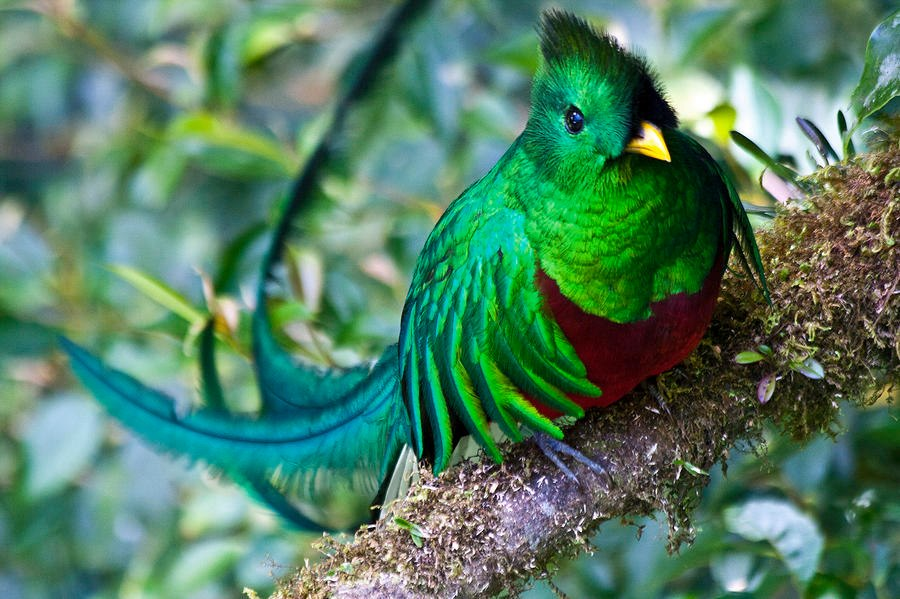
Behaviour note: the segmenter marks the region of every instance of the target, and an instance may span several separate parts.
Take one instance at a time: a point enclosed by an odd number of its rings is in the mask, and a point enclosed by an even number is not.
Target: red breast
[[[570,396],[574,401],[585,408],[606,406],[618,400],[644,380],[669,369],[686,358],[700,342],[710,322],[714,311],[723,273],[724,256],[720,253],[702,288],[694,294],[679,293],[650,305],[652,316],[642,321],[620,324],[585,312],[562,295],[556,282],[541,271],[539,281],[548,307],[586,367],[589,379],[604,392],[597,398]],[[536,407],[546,416],[555,417],[561,414],[538,403]]]

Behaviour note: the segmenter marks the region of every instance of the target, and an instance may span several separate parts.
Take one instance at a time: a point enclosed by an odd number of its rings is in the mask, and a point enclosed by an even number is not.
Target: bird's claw
[[[566,476],[577,484],[580,484],[574,473],[562,460],[558,454],[564,454],[571,457],[588,468],[597,475],[605,477],[611,483],[612,479],[607,470],[601,465],[573,447],[542,432],[535,432],[533,435],[535,442],[541,450]]]
[[[642,387],[654,398],[661,411],[672,418],[672,415],[665,400],[661,391],[655,382],[655,378],[643,381],[640,385]]]

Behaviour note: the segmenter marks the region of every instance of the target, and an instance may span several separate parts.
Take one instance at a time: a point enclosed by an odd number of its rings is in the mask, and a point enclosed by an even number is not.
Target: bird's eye
[[[576,106],[569,106],[566,110],[564,118],[567,131],[572,134],[578,134],[584,129],[584,117],[581,111]]]

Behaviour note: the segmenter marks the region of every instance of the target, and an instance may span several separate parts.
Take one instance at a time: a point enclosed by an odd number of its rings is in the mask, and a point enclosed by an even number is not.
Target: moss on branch
[[[660,410],[655,399],[641,389],[606,410],[594,410],[565,433],[570,444],[607,465],[614,483],[576,466],[581,485],[572,483],[529,443],[506,445],[504,465],[469,460],[435,478],[425,473],[405,498],[392,504],[390,516],[358,532],[350,544],[326,538],[321,545],[329,556],[284,580],[275,597],[481,597],[507,590],[514,596],[530,578],[545,576],[552,562],[590,549],[588,540],[605,520],[664,512],[670,524],[670,550],[694,538],[690,516],[708,479],[687,472],[685,462],[706,470],[725,459],[738,441],[757,444],[766,419],[800,441],[820,432],[835,434],[840,399],[865,404],[884,393],[896,395],[900,376],[900,198],[900,148],[894,148],[823,169],[810,178],[818,192],[800,205],[781,209],[771,228],[758,234],[774,303],[767,307],[746,278],[727,276],[715,318],[705,340],[685,363],[657,379],[670,413]],[[764,346],[772,349],[754,364],[736,364],[735,355]],[[758,399],[762,379],[777,382],[768,403]],[[398,517],[418,527],[418,538],[395,522]]]

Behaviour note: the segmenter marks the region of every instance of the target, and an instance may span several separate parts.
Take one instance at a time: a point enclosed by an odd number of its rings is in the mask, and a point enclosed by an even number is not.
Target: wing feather
[[[533,402],[538,402],[570,416],[583,416],[583,410],[568,395],[598,396],[601,390],[587,380],[585,367],[544,304],[537,282],[538,257],[525,233],[523,213],[505,206],[501,201],[479,198],[477,184],[450,206],[429,237],[417,263],[402,321],[400,348],[403,393],[411,418],[414,448],[418,454],[433,458],[435,473],[447,466],[453,444],[452,413],[493,459],[500,461],[500,454],[489,430],[489,420],[497,423],[503,433],[515,441],[523,438],[519,425],[561,438],[561,429],[540,413]]]
[[[422,384],[424,393],[425,412],[428,416],[432,429],[432,438],[434,445],[435,464],[434,465],[435,471],[443,470],[449,463],[453,440],[451,419],[445,395],[436,364],[431,345],[425,344],[421,358],[424,363],[425,380],[421,382],[417,381],[413,384]]]
[[[538,412],[536,408],[519,390],[493,362],[488,362],[484,365],[483,372],[488,385],[498,393],[503,395],[506,399],[505,408],[511,416],[531,430],[540,430],[560,440],[564,437],[561,429]]]
[[[476,348],[477,343],[473,339],[466,346],[465,361],[467,370],[471,378],[474,392],[481,402],[488,417],[499,426],[502,432],[513,441],[519,441],[523,438],[517,423],[504,403],[497,399],[509,394],[509,389],[500,387],[494,379],[489,379],[485,371],[492,371],[496,367],[487,356]]]
[[[723,202],[723,234],[727,236],[727,245],[733,248],[742,267],[763,295],[768,303],[772,303],[764,272],[761,258],[751,223],[730,177],[717,162],[712,161],[719,176],[726,186],[728,199]]]
[[[454,412],[462,421],[465,427],[481,446],[496,459],[500,458],[499,451],[490,435],[489,424],[483,406],[474,392],[472,383],[468,373],[468,368],[457,367],[461,359],[461,342],[462,324],[455,314],[451,312],[451,317],[444,329],[444,338],[439,345],[447,350],[434,353],[441,376],[441,386]]]

